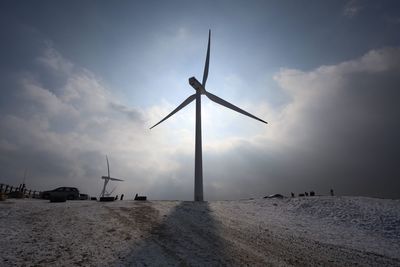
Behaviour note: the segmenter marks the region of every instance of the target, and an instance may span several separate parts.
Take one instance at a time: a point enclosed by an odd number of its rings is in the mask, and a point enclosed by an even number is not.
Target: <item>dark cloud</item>
[[[400,170],[397,166],[398,157],[400,125],[398,100],[400,96],[400,48],[387,48],[379,50],[372,50],[361,58],[333,66],[325,66],[309,72],[285,70],[275,79],[292,98],[292,102],[285,107],[280,121],[272,121],[270,127],[281,127],[277,141],[281,140],[285,146],[280,147],[270,142],[266,143],[259,142],[255,145],[240,145],[233,151],[228,151],[228,158],[223,160],[233,162],[226,167],[234,176],[223,182],[233,192],[235,187],[228,180],[237,180],[243,176],[242,188],[247,192],[259,192],[258,187],[270,193],[312,190],[327,193],[331,187],[344,194],[360,194],[374,196],[399,198],[400,194],[398,190]],[[213,160],[209,162],[217,168],[224,163]],[[239,164],[240,160],[248,164]],[[246,169],[241,168],[248,165]]]

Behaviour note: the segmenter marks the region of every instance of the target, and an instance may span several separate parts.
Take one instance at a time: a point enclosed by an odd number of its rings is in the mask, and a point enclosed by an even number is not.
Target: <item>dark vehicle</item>
[[[80,194],[78,189],[74,187],[60,187],[53,190],[47,191],[42,192],[42,198],[45,199],[49,199],[53,197],[65,197],[65,199],[71,200],[75,200],[79,199]]]
[[[89,199],[89,195],[85,194],[80,194],[79,197],[80,200],[88,200]]]
[[[100,197],[99,200],[101,202],[110,202],[115,200],[115,197],[109,196],[107,197]]]

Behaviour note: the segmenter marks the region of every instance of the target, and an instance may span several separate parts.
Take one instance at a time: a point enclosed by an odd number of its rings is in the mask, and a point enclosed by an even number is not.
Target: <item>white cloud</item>
[[[45,42],[46,48],[42,56],[38,57],[37,60],[38,62],[43,64],[49,68],[55,71],[60,72],[64,74],[70,74],[73,70],[74,65],[70,62],[64,58],[62,56],[53,46],[52,42],[48,41]]]
[[[13,176],[16,171],[11,168],[18,168],[22,165],[37,171],[31,171],[37,180],[33,176],[31,182],[35,185],[40,186],[40,181],[48,180],[41,185],[42,189],[57,185],[77,183],[82,189],[94,194],[100,187],[101,182],[99,178],[106,171],[104,158],[105,154],[109,155],[113,174],[125,178],[125,191],[138,190],[151,184],[159,175],[176,169],[180,166],[173,159],[168,160],[172,150],[167,146],[163,146],[159,143],[169,136],[152,133],[144,127],[143,122],[148,120],[147,115],[144,111],[125,106],[121,100],[116,98],[110,89],[103,85],[102,81],[88,70],[77,67],[62,57],[53,47],[48,47],[40,58],[40,64],[44,64],[56,71],[57,77],[63,75],[64,84],[54,90],[46,88],[38,77],[29,73],[22,74],[19,79],[20,88],[14,100],[21,112],[1,116],[0,121],[3,133],[0,137],[2,151],[14,151],[13,156],[9,160],[26,162],[13,162],[8,171],[8,175]],[[24,155],[37,155],[37,163],[28,162]],[[36,172],[41,168],[47,168],[48,174]],[[50,159],[54,156],[54,162]]]

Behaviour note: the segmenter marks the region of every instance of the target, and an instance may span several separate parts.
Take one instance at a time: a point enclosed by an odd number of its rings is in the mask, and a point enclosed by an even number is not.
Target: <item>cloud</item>
[[[227,199],[251,197],[277,192],[288,193],[309,190],[325,193],[332,187],[340,193],[398,197],[399,172],[396,164],[400,130],[398,115],[400,111],[397,102],[399,96],[400,48],[390,47],[370,51],[360,58],[328,66],[322,66],[310,71],[284,68],[274,75],[274,80],[289,100],[276,108],[266,102],[248,103],[243,101],[235,104],[267,120],[270,124],[265,126],[224,109],[208,101],[204,101],[203,118],[204,131],[203,150],[205,195],[207,199]],[[3,96],[8,99],[7,105],[1,105],[0,126],[0,164],[5,167],[2,172],[2,181],[15,184],[21,182],[25,167],[29,170],[28,184],[41,190],[64,185],[75,185],[85,192],[95,195],[101,191],[100,176],[106,173],[105,154],[109,155],[112,175],[127,180],[118,186],[116,192],[128,194],[141,193],[160,199],[191,199],[193,191],[194,147],[194,104],[190,105],[152,132],[147,128],[170,112],[176,105],[166,102],[145,108],[131,107],[90,70],[78,66],[61,55],[50,42],[46,42],[42,52],[33,59],[35,67],[8,77]],[[181,30],[178,38],[187,38],[188,32]]]
[[[149,167],[152,158],[154,166],[158,166],[161,171],[164,163],[158,162],[159,158],[156,149],[151,149],[151,144],[158,144],[150,141],[151,137],[145,134],[144,127],[145,116],[142,110],[128,107],[113,95],[111,90],[104,85],[101,80],[88,70],[80,68],[61,56],[54,47],[45,47],[42,55],[36,60],[39,69],[43,67],[50,69],[46,74],[46,79],[42,79],[43,73],[38,76],[34,69],[30,72],[24,72],[14,76],[13,88],[5,91],[7,99],[13,103],[13,108],[2,107],[3,112],[0,118],[0,123],[2,130],[0,136],[0,148],[3,155],[0,160],[7,167],[2,176],[3,182],[16,183],[22,169],[29,168],[31,175],[30,184],[40,189],[63,185],[76,185],[92,194],[96,193],[100,186],[99,178],[105,171],[105,154],[109,154],[112,170],[115,175],[127,178],[138,176],[147,177],[142,175]],[[62,83],[58,88],[46,88],[46,82],[54,74]],[[139,189],[149,183],[140,178],[133,178],[133,181],[142,181]],[[143,154],[132,157],[132,151]],[[159,170],[152,170],[153,175]]]
[[[347,17],[348,18],[352,18],[358,15],[361,10],[363,7],[360,3],[360,1],[356,0],[351,0],[347,2],[343,9],[343,15]]]
[[[36,61],[43,64],[44,66],[57,72],[63,74],[71,74],[73,71],[74,65],[70,62],[61,56],[61,55],[53,46],[52,42],[47,40],[44,43],[46,47],[43,52],[43,55],[38,57]]]
[[[285,143],[287,147],[276,147],[273,143],[263,147],[263,142],[270,139],[267,134],[259,143],[260,150],[266,158],[264,171],[260,171],[273,184],[279,184],[281,178],[292,182],[292,188],[302,190],[317,188],[327,192],[330,186],[340,189],[342,193],[394,197],[399,197],[399,193],[394,189],[400,185],[397,179],[399,171],[396,165],[396,152],[400,142],[397,137],[400,133],[400,123],[398,116],[400,109],[396,99],[400,96],[400,48],[388,48],[370,51],[360,58],[335,65],[323,66],[308,72],[292,69],[283,69],[273,77],[291,99],[276,118],[272,118],[271,127],[276,128],[273,141],[279,140],[280,146]],[[278,154],[268,154],[269,149]]]

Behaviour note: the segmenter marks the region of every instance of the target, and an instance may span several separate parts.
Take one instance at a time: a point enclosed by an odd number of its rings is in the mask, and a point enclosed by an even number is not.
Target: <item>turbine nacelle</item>
[[[101,179],[104,179],[114,181],[124,181],[124,180],[116,178],[114,178],[106,176],[102,176]]]
[[[192,78],[189,78],[189,83],[195,90],[200,92],[201,94],[205,94],[206,91],[202,84],[194,77],[190,77]]]

